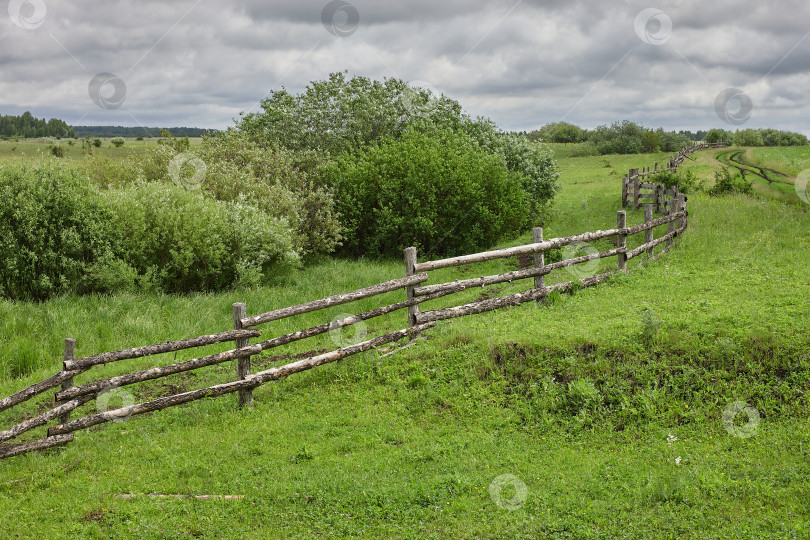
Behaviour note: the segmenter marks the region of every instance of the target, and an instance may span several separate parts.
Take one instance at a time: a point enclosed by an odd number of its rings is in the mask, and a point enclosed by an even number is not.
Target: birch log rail
[[[60,424],[50,427],[47,435],[52,436],[69,433],[114,420],[160,410],[205,398],[217,397],[245,389],[252,389],[270,381],[276,380],[329,363],[402,339],[412,333],[433,327],[436,323],[427,323],[388,334],[348,347],[249,375],[245,379],[161,398],[150,402],[128,406],[74,420],[66,424]]]

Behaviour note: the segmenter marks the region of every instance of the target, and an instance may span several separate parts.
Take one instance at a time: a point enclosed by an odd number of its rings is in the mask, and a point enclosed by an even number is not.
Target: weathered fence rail
[[[690,145],[671,157],[666,167],[659,169],[659,165],[656,161],[652,170],[648,167],[641,169],[630,169],[629,173],[622,178],[622,207],[631,206],[635,209],[639,209],[643,203],[651,203],[656,213],[665,213],[670,211],[672,202],[679,192],[677,187],[672,186],[668,187],[663,185],[645,180],[662,172],[677,172],[680,166],[693,153],[700,150],[727,147],[728,143],[703,143]]]
[[[653,212],[662,205],[645,204],[644,222],[628,227],[625,210],[617,212],[617,228],[544,240],[542,228],[534,229],[532,244],[419,263],[417,248],[405,249],[405,277],[350,292],[250,316],[244,303],[233,304],[233,330],[214,334],[74,358],[76,339],[66,339],[62,371],[53,376],[0,401],[0,412],[19,405],[59,385],[52,407],[0,433],[1,444],[53,421],[44,438],[12,445],[0,445],[0,459],[66,444],[74,440],[74,432],[104,423],[200,400],[238,393],[239,407],[252,406],[254,389],[267,383],[408,338],[412,341],[440,321],[541,300],[550,294],[600,284],[615,272],[626,272],[628,261],[644,254],[656,258],[670,249],[675,238],[687,229],[686,196],[675,191],[664,206],[667,215],[653,219]],[[236,380],[111,410],[102,410],[71,420],[71,413],[113,389],[219,364],[236,360]],[[383,316],[401,310],[407,310],[408,326],[403,329],[256,373],[251,373],[251,358],[265,351]],[[262,338],[257,326],[393,292],[405,290],[405,300],[251,344],[251,339]],[[125,374],[75,384],[74,379],[96,368],[110,363],[231,342],[235,345],[230,350]],[[439,270],[518,256],[531,256],[532,267],[483,277],[428,284],[430,273]],[[526,291],[439,309],[420,311],[422,304],[471,289],[533,278]],[[546,286],[544,278],[554,271],[610,257],[617,257],[616,268],[596,275]],[[544,255],[549,249],[615,238],[615,248],[605,250],[546,264]],[[644,233],[644,241],[634,249],[627,249],[627,238]],[[654,229],[667,225],[667,233],[654,239]],[[677,167],[688,154],[683,153],[669,162]],[[623,203],[627,202],[628,182],[623,183]],[[647,185],[633,179],[636,193]],[[655,169],[628,178],[637,178],[657,172],[657,163]],[[666,247],[655,255],[655,249],[663,243]],[[690,152],[708,146],[693,147]]]

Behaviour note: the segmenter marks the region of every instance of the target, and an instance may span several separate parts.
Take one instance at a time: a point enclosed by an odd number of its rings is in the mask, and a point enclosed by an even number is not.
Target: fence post
[[[674,221],[667,222],[667,234],[670,235],[676,230]],[[669,205],[668,211],[666,213],[670,215],[674,212],[674,198]],[[666,242],[667,250],[673,244],[673,240],[671,236]]]
[[[653,219],[653,204],[644,204],[644,215],[645,223],[650,223]],[[648,244],[652,242],[654,238],[654,233],[653,228],[650,228],[645,231],[645,244]],[[652,257],[654,253],[654,247],[651,247],[646,250],[648,255]]]
[[[626,211],[622,210],[617,212],[617,228],[621,230],[626,228]],[[618,267],[619,271],[626,272],[627,268],[627,257],[626,253],[618,253]],[[620,232],[617,237],[617,248],[626,248],[626,234]]]
[[[622,208],[626,207],[628,203],[628,192],[629,180],[629,176],[624,176],[622,182]]]
[[[416,247],[409,247],[404,250],[405,267],[406,271],[406,276],[411,276],[415,274],[415,267],[417,263],[417,251]],[[419,312],[419,305],[415,305],[408,308],[408,322],[410,327],[417,326],[417,316]],[[406,287],[407,301],[415,298],[413,285],[412,287]],[[411,339],[415,339],[419,336],[415,335]]]
[[[232,305],[234,324],[234,329],[239,330],[243,329],[241,319],[247,318],[246,303],[235,303]],[[237,380],[243,380],[250,374],[251,360],[250,356],[237,358]],[[240,409],[245,406],[253,408],[253,400],[252,389],[244,389],[238,391],[238,405]],[[240,338],[235,340],[235,346],[237,349],[245,347],[249,345],[250,338]]]
[[[634,181],[634,209],[638,209],[640,205],[641,178],[639,175],[639,169],[632,169],[631,172],[635,174]]]
[[[539,268],[545,266],[545,260],[544,251],[534,253],[534,264],[535,268]],[[543,227],[537,227],[533,229],[533,243],[539,243],[543,241]],[[534,277],[534,289],[541,289],[545,287],[544,275]],[[542,298],[539,298],[537,302],[542,304]]]
[[[656,213],[661,213],[660,204],[660,184],[655,183],[653,191],[654,199],[654,209]]]
[[[683,193],[678,193],[675,198],[673,206],[675,210],[675,212],[679,212],[685,210],[685,202]],[[678,229],[682,228],[685,224],[686,218],[682,217],[677,219],[677,227]]]
[[[74,358],[77,340],[73,338],[66,338],[63,357],[63,362],[72,361]],[[61,390],[66,390],[74,386],[74,381],[72,377],[62,382],[61,386]],[[67,412],[59,417],[59,423],[64,424],[70,422],[70,412]]]

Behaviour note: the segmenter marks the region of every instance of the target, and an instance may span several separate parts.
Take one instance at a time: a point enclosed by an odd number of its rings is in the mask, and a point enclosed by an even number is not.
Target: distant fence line
[[[543,299],[553,292],[563,292],[604,282],[614,271],[627,272],[627,261],[645,254],[654,259],[670,250],[675,238],[687,229],[686,196],[676,191],[667,193],[663,204],[644,204],[644,222],[628,227],[626,211],[618,210],[616,228],[545,240],[542,228],[534,228],[532,243],[515,247],[419,263],[416,247],[407,248],[404,253],[406,276],[369,287],[248,317],[245,303],[233,304],[233,330],[210,335],[75,358],[76,339],[65,339],[63,368],[59,373],[0,401],[0,412],[14,407],[58,386],[53,407],[0,433],[0,444],[53,421],[44,439],[13,445],[0,445],[0,459],[66,444],[74,440],[74,432],[100,424],[203,399],[237,393],[239,406],[253,406],[253,389],[279,379],[407,338],[412,341],[439,321],[476,314]],[[236,359],[236,381],[230,382],[92,414],[71,420],[71,415],[75,410],[112,389],[219,364]],[[355,344],[251,374],[251,358],[267,350],[343,328],[400,310],[407,310],[407,327]],[[357,301],[403,289],[406,294],[403,301],[252,344],[249,340],[261,338],[256,326]],[[181,362],[76,385],[73,379],[99,365],[200,347],[234,341],[234,349]],[[532,256],[531,267],[490,276],[426,285],[431,271],[517,256]],[[421,304],[473,288],[511,282],[532,278],[532,286],[523,292],[447,308],[420,311]],[[546,286],[544,277],[553,271],[609,257],[617,257],[616,270],[585,278]],[[613,237],[617,239],[614,249],[545,264],[545,251]],[[656,164],[654,171],[632,173],[623,180],[622,203],[627,206],[627,185],[634,185],[634,207],[639,208],[639,178],[659,172]],[[690,153],[713,145],[695,145],[673,157],[666,171],[676,169]],[[627,238],[644,232],[644,243],[634,249],[627,249]],[[667,233],[654,239],[654,228],[667,225]],[[654,219],[654,210],[665,210],[665,215]],[[665,248],[655,255],[655,248],[663,244]]]
[[[622,207],[632,206],[637,209],[648,200],[653,206],[655,212],[668,212],[673,199],[680,193],[676,185],[668,187],[661,184],[652,182],[644,183],[645,179],[660,173],[669,171],[676,172],[682,163],[693,153],[705,149],[728,147],[728,143],[723,142],[719,143],[703,143],[690,145],[671,157],[666,167],[659,170],[657,161],[651,171],[649,167],[642,169],[630,169],[629,174],[624,176],[622,182]]]

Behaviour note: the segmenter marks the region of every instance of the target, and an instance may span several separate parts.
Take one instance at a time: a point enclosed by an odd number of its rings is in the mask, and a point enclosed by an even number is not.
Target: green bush
[[[3,256],[0,260],[0,295],[12,299],[43,300],[54,295],[69,292],[85,292],[96,290],[99,284],[97,266],[102,261],[112,262],[127,272],[116,255],[120,241],[113,214],[106,206],[100,195],[79,173],[76,168],[57,163],[42,162],[34,164],[0,164],[0,246]]]
[[[295,231],[294,244],[303,256],[333,252],[340,242],[342,229],[331,190],[327,185],[326,162],[322,154],[310,151],[293,151],[274,146],[265,146],[249,139],[242,133],[230,131],[205,140],[198,153],[208,168],[201,188],[212,195],[219,201],[241,201],[256,207],[271,216],[286,220]]]
[[[124,138],[118,137],[114,138],[110,141],[113,146],[117,148],[124,146],[125,142]]]
[[[97,148],[99,148],[102,146],[102,142],[101,139],[97,139],[99,138],[95,139],[94,139],[92,144]]]
[[[735,174],[727,167],[723,167],[723,169],[715,172],[715,183],[709,191],[710,195],[720,195],[737,193],[746,194],[751,194],[753,191],[753,186],[751,182],[746,180],[739,174]]]
[[[666,171],[656,174],[651,177],[652,182],[660,184],[668,188],[675,186],[681,193],[688,194],[699,192],[704,190],[704,185],[703,181],[699,180],[692,170],[679,170],[677,173],[672,171]]]
[[[348,254],[392,255],[399,256],[404,248],[413,245],[426,255],[470,253],[488,248],[504,236],[520,233],[531,224],[531,198],[522,187],[522,175],[508,170],[501,157],[482,151],[474,141],[464,135],[445,131],[433,134],[408,132],[399,140],[389,140],[378,146],[370,146],[354,156],[344,155],[334,167],[333,178],[337,188],[338,207],[346,227],[344,249]]]
[[[125,259],[128,264],[137,270],[141,286],[171,292],[211,291],[227,289],[236,284],[255,285],[262,281],[263,277],[282,273],[298,263],[298,255],[292,244],[292,233],[286,221],[268,216],[258,209],[245,204],[219,202],[207,197],[200,191],[189,191],[174,185],[149,183],[107,192],[115,220],[123,235]]]
[[[269,97],[262,102],[262,112],[247,114],[235,129],[264,147],[279,146],[296,152],[303,151],[313,152],[328,160],[341,155],[354,155],[390,140],[397,140],[414,131],[430,134],[451,132],[466,135],[487,152],[499,157],[508,169],[519,174],[524,188],[530,194],[530,202],[538,223],[542,222],[543,212],[547,211],[558,188],[556,168],[550,151],[544,144],[532,143],[522,136],[502,133],[491,120],[484,118],[473,119],[463,113],[460,103],[443,95],[436,95],[427,89],[411,87],[406,82],[396,79],[374,81],[364,77],[347,78],[344,73],[333,73],[326,81],[314,81],[300,94],[294,95],[283,89],[271,91]]]
[[[55,157],[60,158],[64,157],[64,148],[60,145],[59,145],[53,144],[55,145],[50,145],[49,147],[51,154]]]

